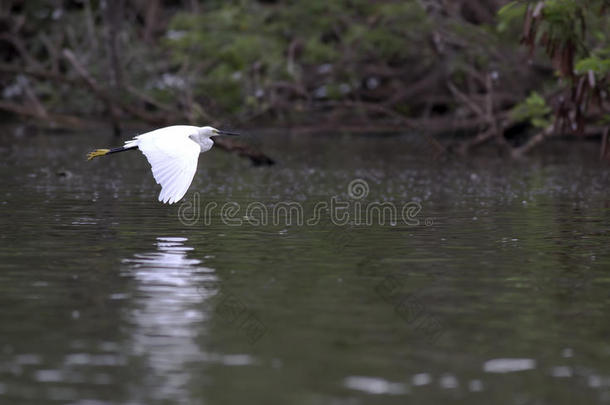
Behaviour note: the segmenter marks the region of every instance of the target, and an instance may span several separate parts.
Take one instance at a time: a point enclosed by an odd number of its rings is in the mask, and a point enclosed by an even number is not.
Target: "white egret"
[[[183,125],[176,125],[162,128],[136,136],[131,140],[126,141],[124,146],[111,149],[97,149],[87,155],[88,160],[101,156],[138,148],[145,156],[151,166],[152,172],[156,181],[162,188],[158,198],[160,202],[172,204],[183,198],[191,184],[196,171],[199,154],[210,150],[214,144],[211,137],[219,135],[239,135],[236,133],[219,130],[209,126],[200,127]]]

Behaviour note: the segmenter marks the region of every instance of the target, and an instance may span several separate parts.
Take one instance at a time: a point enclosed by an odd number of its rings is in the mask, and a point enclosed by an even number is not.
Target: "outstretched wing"
[[[180,200],[186,193],[193,179],[197,167],[198,157],[201,150],[199,145],[189,137],[185,136],[166,136],[154,135],[151,133],[152,136],[143,136],[137,137],[138,141],[138,147],[146,157],[151,166],[153,175],[157,183],[161,185],[162,189],[158,198],[161,202],[171,204]]]

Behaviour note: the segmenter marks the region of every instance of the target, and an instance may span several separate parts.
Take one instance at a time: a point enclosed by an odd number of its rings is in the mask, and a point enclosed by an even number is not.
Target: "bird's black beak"
[[[228,131],[218,130],[218,135],[238,136],[241,134],[234,132],[232,132]]]

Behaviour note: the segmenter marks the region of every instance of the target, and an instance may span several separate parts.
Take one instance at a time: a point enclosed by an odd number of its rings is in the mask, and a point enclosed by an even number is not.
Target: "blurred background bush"
[[[179,122],[303,128],[334,131],[408,130],[436,133],[462,133],[472,137],[460,145],[462,152],[489,139],[518,155],[551,134],[607,135],[607,78],[610,67],[606,0],[557,0],[508,2],[497,0],[338,0],[334,1],[214,0],[123,0],[105,1],[83,0],[4,0],[0,5],[0,109],[9,117],[20,116],[42,125],[79,128],[110,120],[118,134],[122,122],[133,121],[161,125]]]

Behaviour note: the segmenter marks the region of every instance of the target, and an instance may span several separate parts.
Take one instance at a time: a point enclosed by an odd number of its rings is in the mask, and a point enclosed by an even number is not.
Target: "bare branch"
[[[531,138],[523,145],[512,150],[511,155],[514,158],[520,158],[539,144],[549,137],[554,133],[555,125],[550,125],[544,129],[540,132]]]

